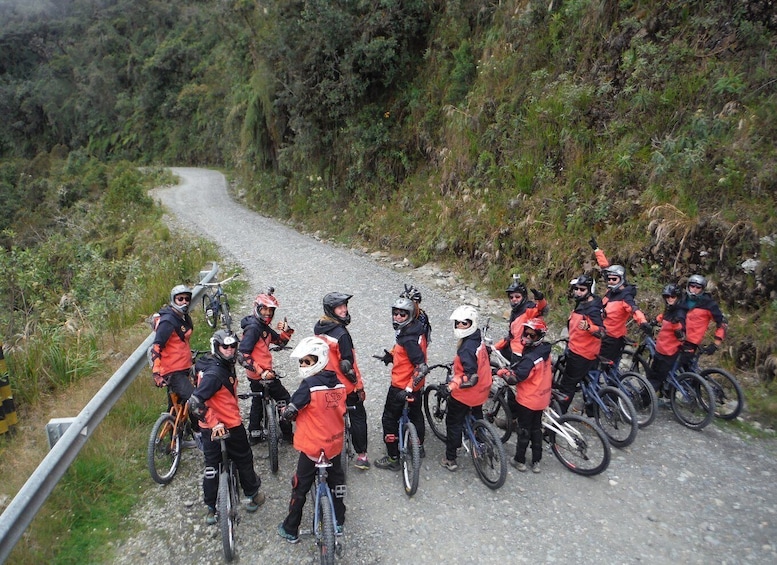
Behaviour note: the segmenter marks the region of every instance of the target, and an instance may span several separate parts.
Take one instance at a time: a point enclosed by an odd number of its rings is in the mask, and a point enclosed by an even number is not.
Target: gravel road
[[[540,475],[509,470],[506,484],[494,493],[479,481],[470,460],[461,456],[459,471],[452,474],[438,464],[445,447],[429,432],[419,491],[412,499],[405,496],[399,474],[374,468],[366,472],[349,471],[345,564],[397,563],[777,563],[776,441],[740,437],[713,425],[698,433],[682,427],[665,408],[651,427],[640,431],[635,443],[625,450],[614,449],[609,469],[595,478],[582,478],[567,471],[546,448]],[[366,384],[371,461],[383,455],[380,420],[389,378],[385,365],[370,356],[393,344],[389,306],[406,282],[420,287],[434,327],[429,363],[450,362],[456,348],[447,316],[463,299],[476,304],[484,317],[506,311],[508,303],[483,299],[449,273],[351,249],[332,246],[244,208],[227,197],[225,180],[220,173],[201,169],[176,168],[182,184],[153,191],[173,215],[170,223],[215,241],[226,258],[239,264],[251,289],[234,308],[240,318],[250,311],[251,296],[272,284],[281,305],[276,317],[286,317],[297,332],[291,345],[312,332],[325,293],[334,290],[351,293],[351,331]],[[187,451],[173,484],[163,487],[149,482],[146,499],[128,518],[128,539],[118,544],[111,562],[126,565],[223,563],[217,528],[205,526],[200,483],[202,464],[200,452]],[[307,564],[317,560],[313,538],[303,536],[299,545],[289,545],[277,536],[276,527],[285,515],[297,454],[290,445],[282,445],[279,474],[271,475],[264,443],[253,449],[268,501],[255,515],[243,512],[238,534],[239,563]],[[286,351],[275,357],[291,393],[299,382]],[[136,465],[145,466],[145,453],[137,453]],[[514,453],[514,439],[507,445],[508,457]]]

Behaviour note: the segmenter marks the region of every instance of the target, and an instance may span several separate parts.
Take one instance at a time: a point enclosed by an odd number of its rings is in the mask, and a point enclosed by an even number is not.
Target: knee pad
[[[394,434],[386,434],[384,437],[384,442],[388,444],[389,443],[396,443],[398,440],[398,436]]]
[[[291,481],[291,486],[293,490],[296,490],[298,486],[298,478],[296,472],[292,477],[290,483]]]

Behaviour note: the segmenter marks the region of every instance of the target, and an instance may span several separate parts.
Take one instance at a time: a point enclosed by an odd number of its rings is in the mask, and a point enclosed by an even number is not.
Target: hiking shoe
[[[193,439],[191,440],[185,440],[181,441],[181,448],[184,449],[194,449],[198,447],[197,442]]]
[[[443,458],[440,463],[441,466],[447,469],[452,472],[456,471],[458,468],[458,466],[455,460],[449,460],[445,458]]]
[[[365,455],[357,457],[354,463],[354,467],[358,469],[365,470],[369,470],[371,466],[366,454]]]
[[[193,435],[194,440],[196,444],[197,449],[201,451],[203,451],[203,446],[202,433],[200,432],[194,432]]]
[[[425,449],[423,444],[421,445],[420,446],[420,451],[419,449],[420,454],[420,458],[422,458],[422,459],[426,457],[426,454]]]
[[[521,472],[525,472],[527,471],[527,467],[525,463],[520,462],[514,459],[512,459],[510,463],[515,469]]]
[[[532,472],[536,474],[539,474],[541,471],[539,462],[533,462],[531,468]]]
[[[282,522],[278,527],[277,532],[279,536],[285,539],[288,543],[295,544],[299,542],[299,535],[289,534],[284,528]]]
[[[392,457],[387,455],[375,461],[375,466],[380,469],[384,469],[394,471],[400,471],[400,464],[398,458]]]
[[[266,499],[265,494],[259,490],[250,500],[246,506],[246,510],[250,513],[256,512],[260,506],[264,504]]]
[[[217,518],[215,509],[213,508],[208,507],[205,519],[206,524],[209,525],[215,525],[217,522]]]
[[[263,442],[266,440],[265,433],[261,430],[250,430],[249,433],[249,444],[253,446]]]
[[[335,534],[338,536],[342,536],[344,532],[344,530],[343,525],[337,524],[335,528]]]

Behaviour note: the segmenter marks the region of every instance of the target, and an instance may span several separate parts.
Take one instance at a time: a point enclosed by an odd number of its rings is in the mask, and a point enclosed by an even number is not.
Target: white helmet
[[[454,334],[457,339],[461,339],[474,333],[478,329],[477,322],[478,314],[475,308],[469,305],[463,305],[456,308],[451,315],[449,319],[454,321]],[[468,327],[462,328],[456,328],[456,322],[463,322],[465,321],[470,321],[471,323]]]
[[[302,378],[317,374],[327,366],[329,358],[329,347],[321,338],[310,336],[300,341],[291,353],[290,357],[298,362],[307,356],[313,356],[317,361],[311,365],[299,365],[299,373]]]

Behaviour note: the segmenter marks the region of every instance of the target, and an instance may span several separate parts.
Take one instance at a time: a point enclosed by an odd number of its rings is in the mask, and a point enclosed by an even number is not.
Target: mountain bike
[[[159,484],[169,484],[173,479],[177,471],[180,461],[184,437],[193,437],[191,425],[189,418],[188,403],[180,401],[178,395],[173,392],[168,392],[171,406],[168,412],[162,413],[158,418],[152,428],[149,438],[147,450],[147,464],[152,479]]]
[[[502,441],[499,434],[493,425],[484,419],[477,419],[470,408],[465,418],[462,441],[462,446],[471,456],[474,466],[479,477],[484,484],[493,490],[500,488],[506,480],[507,468],[507,461]],[[452,366],[448,364],[437,364],[429,367],[429,371],[439,368],[445,369],[448,377],[440,383],[428,385],[424,391],[423,398],[426,417],[434,434],[443,441],[447,439],[446,419],[448,394],[440,394],[440,389],[446,386],[452,373]]]
[[[580,411],[593,418],[596,423],[606,435],[611,445],[622,448],[631,444],[636,438],[638,427],[638,418],[633,404],[627,395],[617,388],[603,385],[599,379],[599,371],[590,371],[580,382],[578,386],[582,394],[583,407]],[[553,364],[554,376],[553,380],[555,384],[559,383],[565,371],[566,353],[559,355]]]
[[[738,417],[744,408],[744,394],[741,386],[737,379],[727,371],[719,367],[701,368],[699,364],[702,348],[699,347],[687,371],[694,373],[706,380],[711,387],[715,401],[714,413],[716,417],[726,420],[732,420]],[[652,351],[647,342],[637,344],[631,355],[630,362],[631,370],[647,374],[654,354],[654,345]]]
[[[344,537],[341,529],[337,524],[334,508],[334,496],[344,496],[346,492],[337,492],[333,494],[327,483],[328,469],[332,464],[322,449],[315,465],[317,469],[314,488],[310,490],[314,509],[312,531],[300,531],[300,535],[312,533],[315,535],[321,565],[331,565],[335,563],[336,557],[342,556],[344,549]]]
[[[679,356],[661,387],[661,394],[669,398],[671,408],[675,416],[682,424],[691,429],[700,430],[707,426],[714,419],[717,406],[715,391],[709,381],[696,373],[680,370]],[[635,350],[632,367],[646,372],[650,370],[648,362],[640,355],[647,350],[650,360],[655,353],[655,339],[646,336],[639,347]]]
[[[227,295],[221,286],[239,277],[239,272],[230,277],[219,282],[199,283],[203,286],[215,290],[211,291],[206,290],[203,294],[202,299],[202,307],[207,325],[215,329],[218,325],[231,332],[231,326],[232,322],[229,303]]]
[[[211,436],[213,440],[220,442],[222,457],[218,470],[218,487],[216,505],[217,516],[225,559],[229,562],[233,560],[236,554],[236,527],[240,520],[238,511],[239,505],[238,479],[237,470],[234,463],[228,455],[226,440],[230,434],[225,430],[223,434]]]
[[[279,414],[286,405],[286,401],[276,401],[270,394],[268,388],[271,380],[263,379],[259,381],[262,386],[261,390],[254,392],[242,393],[238,394],[238,398],[245,399],[256,397],[260,398],[262,402],[262,430],[252,430],[250,434],[259,433],[264,437],[267,442],[271,473],[276,474],[279,468],[279,447],[281,440],[279,421]],[[280,374],[276,373],[274,378],[281,378]]]
[[[654,421],[657,413],[657,399],[655,391],[646,377],[636,372],[629,371],[621,373],[617,363],[603,357],[599,357],[599,378],[605,385],[617,388],[629,397],[635,409],[639,428],[647,427]]]

